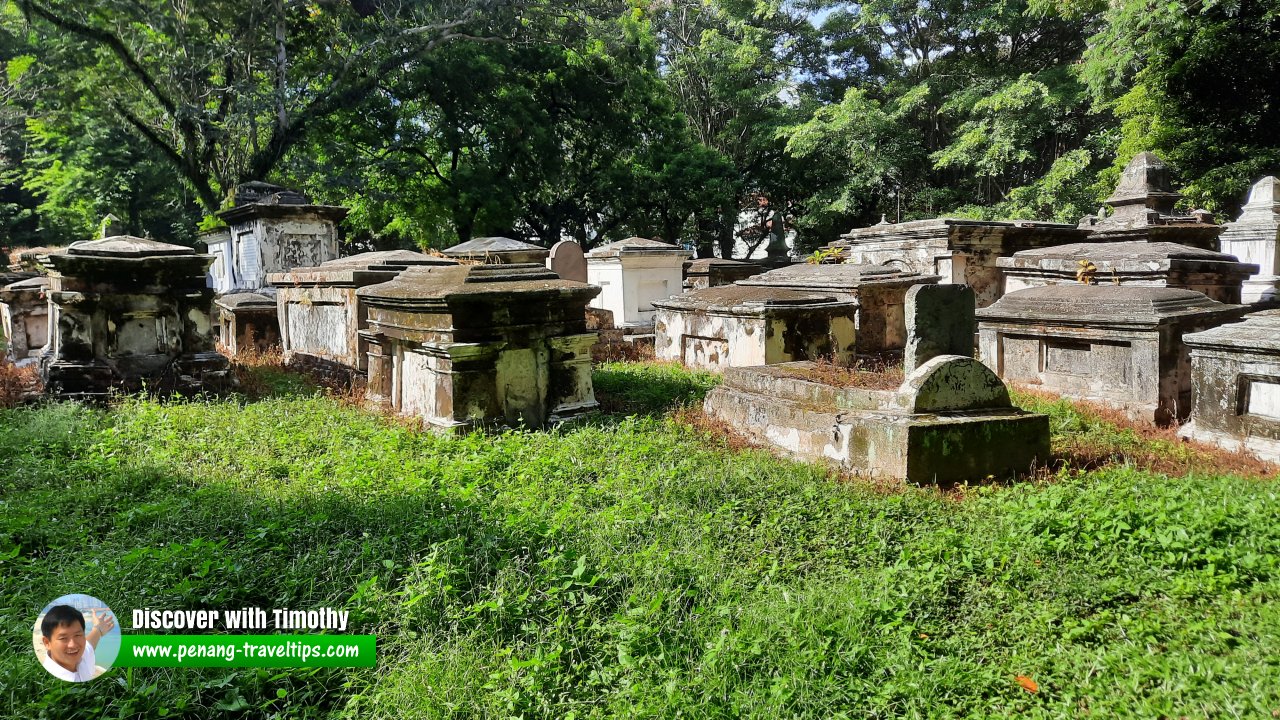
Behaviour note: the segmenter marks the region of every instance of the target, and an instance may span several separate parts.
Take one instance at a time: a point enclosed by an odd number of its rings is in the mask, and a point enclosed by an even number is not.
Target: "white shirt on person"
[[[47,652],[42,663],[46,670],[59,679],[72,682],[82,682],[90,680],[97,676],[95,651],[92,645],[86,641],[80,659],[74,672],[68,670],[60,666]]]

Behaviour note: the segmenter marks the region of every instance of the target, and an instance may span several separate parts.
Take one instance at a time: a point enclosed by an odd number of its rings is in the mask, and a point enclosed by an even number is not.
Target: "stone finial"
[[[917,368],[936,357],[944,355],[973,356],[976,328],[976,293],[967,285],[915,285],[908,290],[905,297],[906,344],[904,351],[904,373],[909,375]]]
[[[1267,176],[1260,180],[1251,187],[1247,203],[1244,207],[1244,213],[1249,215],[1251,210],[1260,213],[1280,213],[1280,181],[1274,176]]]
[[[1152,152],[1142,152],[1135,156],[1125,168],[1116,189],[1105,202],[1117,209],[1127,206],[1138,205],[1165,215],[1171,215],[1175,204],[1182,196],[1173,191],[1169,168],[1163,160]]]
[[[101,239],[125,235],[125,228],[123,223],[116,215],[108,213],[100,222],[99,237]]]
[[[877,224],[880,225],[887,225],[891,224],[887,221],[887,214],[882,213],[881,221]]]

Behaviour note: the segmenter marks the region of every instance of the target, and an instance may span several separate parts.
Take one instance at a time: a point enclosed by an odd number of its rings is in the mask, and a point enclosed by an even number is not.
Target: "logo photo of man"
[[[119,648],[119,633],[113,613],[94,597],[78,595],[60,598],[46,608],[37,621],[33,634],[33,644],[43,667],[56,678],[71,682],[83,682],[96,678],[112,665]],[[104,638],[110,638],[113,642],[104,642]]]

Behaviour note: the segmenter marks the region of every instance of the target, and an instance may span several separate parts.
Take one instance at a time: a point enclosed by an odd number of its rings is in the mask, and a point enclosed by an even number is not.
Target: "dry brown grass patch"
[[[599,331],[600,340],[591,347],[593,363],[598,364],[613,362],[638,362],[653,361],[655,357],[654,346],[650,343],[638,343],[624,340],[621,331]]]
[[[34,366],[18,367],[8,360],[0,357],[0,408],[13,408],[39,395],[42,390],[38,372]]]
[[[1173,476],[1182,476],[1190,474],[1239,475],[1247,477],[1275,477],[1280,469],[1245,452],[1232,452],[1210,444],[1179,438],[1177,426],[1162,427],[1149,422],[1133,420],[1122,410],[1097,403],[1065,398],[1036,388],[1016,387],[1020,394],[1048,402],[1066,401],[1089,423],[1106,423],[1121,432],[1104,432],[1060,435],[1054,438],[1055,470],[1065,467],[1080,470],[1092,470],[1114,465],[1128,465],[1140,470]],[[1122,432],[1127,432],[1133,441],[1125,441]]]
[[[674,410],[669,414],[673,420],[690,428],[705,439],[709,439],[717,443],[723,449],[736,452],[759,447],[747,436],[739,432],[730,424],[705,412],[701,407],[685,406]]]
[[[857,388],[873,390],[896,390],[905,380],[901,358],[891,355],[883,356],[859,356],[850,364],[844,364],[836,361],[830,356],[821,357],[813,361],[813,367],[808,369],[787,368],[783,371],[790,376],[840,388]]]

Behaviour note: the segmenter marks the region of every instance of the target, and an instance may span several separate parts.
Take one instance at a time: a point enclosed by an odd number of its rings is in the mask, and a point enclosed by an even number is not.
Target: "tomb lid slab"
[[[62,250],[61,254],[83,256],[121,258],[137,258],[165,256],[196,255],[195,250],[189,247],[160,242],[153,240],[131,236],[115,236],[96,240],[77,242]]]
[[[455,257],[467,257],[492,253],[542,251],[548,251],[545,247],[506,237],[495,236],[476,238],[443,250],[443,254]]]
[[[598,247],[587,253],[587,258],[592,259],[618,257],[622,255],[677,255],[687,257],[692,253],[679,246],[655,240],[637,237],[632,237]]]
[[[1195,291],[1165,287],[1069,284],[1030,288],[1007,294],[994,304],[976,312],[981,320],[1017,320],[1032,322],[1044,320],[1122,325],[1131,324],[1158,324],[1167,319],[1193,314],[1244,312],[1243,306],[1221,303]]]
[[[653,301],[654,307],[663,309],[757,314],[772,309],[801,308],[820,306],[857,306],[853,301],[842,301],[833,295],[768,287],[756,287],[733,284],[697,290],[665,299]]]
[[[268,296],[256,293],[235,293],[221,296],[215,299],[215,304],[232,311],[244,309],[274,309],[277,305],[276,300]]]
[[[1184,335],[1183,340],[1188,346],[1198,348],[1213,348],[1270,354],[1280,354],[1280,310],[1269,310],[1247,315],[1242,318],[1243,322],[1227,324],[1208,330]]]

